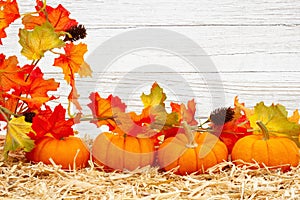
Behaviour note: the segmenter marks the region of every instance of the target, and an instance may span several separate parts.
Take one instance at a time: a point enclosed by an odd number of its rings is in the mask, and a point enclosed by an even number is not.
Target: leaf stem
[[[22,16],[36,14],[38,14],[46,9],[46,0],[43,1],[43,6],[40,10],[33,12],[28,12],[20,15]]]
[[[23,115],[19,115],[14,113],[8,109],[0,105],[0,112],[7,122],[9,121],[9,116],[8,118],[6,114],[10,115],[11,116],[12,115],[18,117],[22,116]]]
[[[206,121],[202,123],[197,127],[202,128],[204,127],[202,126],[210,122],[212,120],[208,119]]]
[[[65,54],[57,52],[56,52],[51,49],[52,50],[49,50],[51,53],[59,55],[65,55]]]
[[[261,130],[263,134],[263,139],[265,140],[269,140],[270,136],[269,138],[269,132],[265,125],[261,122],[263,121],[256,121],[256,123]]]

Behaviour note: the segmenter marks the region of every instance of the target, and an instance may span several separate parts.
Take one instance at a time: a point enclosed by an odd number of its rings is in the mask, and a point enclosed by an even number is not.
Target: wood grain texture
[[[71,16],[87,27],[88,37],[84,40],[88,45],[87,59],[103,42],[127,31],[145,28],[161,28],[177,32],[191,39],[205,51],[207,55],[197,54],[192,48],[182,54],[197,57],[208,56],[217,68],[218,74],[201,73],[187,67],[186,63],[176,55],[169,54],[163,51],[137,51],[122,57],[115,61],[108,71],[100,74],[99,63],[91,63],[91,67],[95,71],[93,78],[78,79],[78,87],[81,94],[81,102],[84,106],[88,101],[89,91],[99,91],[104,97],[111,93],[121,96],[128,105],[130,109],[138,111],[141,107],[139,100],[139,94],[148,90],[153,81],[157,80],[165,89],[169,97],[168,101],[186,101],[191,98],[195,98],[198,105],[197,117],[206,118],[213,107],[212,95],[218,104],[228,106],[232,105],[234,96],[238,95],[248,106],[254,106],[256,102],[263,100],[267,103],[279,102],[287,106],[289,113],[300,106],[300,2],[293,0],[262,0],[244,1],[232,0],[216,1],[202,0],[198,1],[192,0],[183,1],[169,0],[158,1],[152,0],[142,0],[138,1],[130,0],[82,0],[70,1],[48,0],[49,4],[55,6],[60,3],[72,13]],[[0,51],[8,55],[12,55],[20,51],[17,34],[22,22],[18,21],[7,30],[8,38],[3,40],[4,45],[0,47]],[[47,54],[47,59],[43,60],[40,64],[48,77],[55,75],[63,87],[56,94],[62,96],[56,103],[66,103],[66,98],[69,88],[65,85],[62,77],[58,73],[60,69],[52,67],[53,61],[51,54]],[[158,64],[167,66],[177,73],[160,73],[154,72],[128,74],[132,67],[141,66],[147,64]],[[32,11],[33,7],[33,1],[19,1],[22,13]],[[91,126],[84,123],[78,126],[85,132],[92,130]],[[99,53],[100,63],[102,58],[115,52],[107,51]],[[28,63],[24,58],[20,58],[20,63]],[[179,41],[173,44],[179,46],[183,44]],[[88,109],[84,107],[84,112],[89,113]],[[183,78],[184,82],[179,80],[179,76]],[[131,44],[130,40],[125,42]]]

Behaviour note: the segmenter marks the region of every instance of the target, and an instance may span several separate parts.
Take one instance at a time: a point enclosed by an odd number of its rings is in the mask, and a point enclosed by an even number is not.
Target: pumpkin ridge
[[[141,145],[140,139],[137,138],[138,143],[139,147],[139,152],[140,154],[144,153],[142,148]],[[142,159],[141,161],[142,157],[143,156],[139,156],[139,166],[143,165],[142,164]]]
[[[49,138],[49,137],[46,138],[40,141],[42,144],[41,148],[40,146],[39,149],[40,150],[44,149],[45,145],[50,141]],[[42,160],[43,155],[40,153],[38,153],[37,156],[37,160]]]
[[[196,149],[195,147],[196,161],[196,169],[198,169],[199,163],[199,156],[197,148],[198,150],[198,146]]]
[[[284,147],[287,153],[288,155],[289,153],[289,149],[285,144],[285,143],[280,140],[279,141]],[[292,159],[288,156],[287,156],[289,164],[290,163],[292,162]]]
[[[119,169],[124,170],[124,168],[126,161],[125,162],[126,159],[125,154],[126,150],[125,152],[126,144],[127,141],[125,140],[127,139],[127,135],[123,134],[125,135],[123,135],[119,137],[123,137],[123,144],[122,148],[120,148],[122,151],[122,155],[123,153],[122,158],[122,167]]]
[[[266,141],[267,151],[268,155],[267,157],[268,159],[267,158],[268,163],[265,165],[269,166],[270,162],[270,150],[268,142],[271,141],[269,139],[264,141]]]
[[[249,159],[250,162],[256,161],[255,162],[257,161],[253,159],[254,157],[252,156],[254,156],[254,152],[255,152],[254,148],[256,141],[257,140],[254,140],[251,146],[251,150],[250,148],[251,152],[251,157],[252,159]]]
[[[113,140],[112,142],[113,138],[114,137],[110,137],[109,140],[109,144],[107,148],[107,150],[105,156],[105,160],[104,158],[105,163],[102,164],[107,165],[108,168],[109,167],[110,169],[110,166],[106,164],[108,163],[108,160],[109,156],[108,155],[110,151],[112,144],[113,146]],[[106,135],[105,133],[105,136],[106,137],[109,137],[107,136]]]
[[[219,161],[217,155],[215,151],[215,148],[212,148],[212,152],[214,155],[214,156],[216,162],[214,163],[219,163]],[[216,142],[215,146],[219,145],[217,144]]]
[[[180,173],[180,167],[181,169],[180,165],[180,161],[181,157],[188,148],[184,147],[184,148],[183,152],[179,155],[178,154],[179,158],[177,159],[176,160],[176,166],[179,166],[178,170]]]

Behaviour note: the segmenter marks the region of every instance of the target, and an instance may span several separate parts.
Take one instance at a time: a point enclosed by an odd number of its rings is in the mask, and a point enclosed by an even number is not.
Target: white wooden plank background
[[[170,0],[159,1],[151,0],[128,1],[114,0],[84,0],[68,1],[48,0],[49,4],[55,6],[61,3],[72,13],[71,16],[87,27],[88,37],[84,40],[88,45],[89,51],[87,57],[100,45],[107,40],[126,31],[141,28],[161,28],[178,32],[191,39],[203,49],[214,63],[219,72],[222,82],[211,83],[217,91],[218,89],[225,94],[225,105],[232,105],[233,97],[237,95],[249,106],[253,106],[257,102],[263,99],[266,103],[279,102],[287,106],[289,112],[300,107],[300,2],[293,0],[254,0],[250,1],[226,0],[221,1],[197,0],[182,1]],[[154,51],[150,52],[140,50],[121,59],[114,64],[115,68],[112,72],[103,74],[97,73],[97,64],[93,63],[92,68],[95,72],[93,78],[80,79],[79,90],[82,91],[80,102],[87,104],[88,93],[96,89],[104,96],[114,92],[123,87],[125,91],[131,91],[135,84],[137,88],[129,94],[120,92],[116,95],[120,95],[132,110],[140,110],[139,96],[143,91],[148,92],[146,84],[155,81],[159,75],[160,83],[166,88],[169,101],[176,101],[194,98],[198,104],[198,117],[207,117],[212,108],[211,99],[207,85],[201,74],[194,73],[186,67],[185,63],[180,61],[176,56]],[[160,63],[168,63],[170,68],[174,67],[193,90],[195,94],[187,94],[175,78],[177,74],[167,73],[138,73],[130,77],[125,77],[128,67],[132,65],[138,66],[151,63],[155,64]],[[0,51],[8,55],[16,54],[19,49],[16,35],[20,26],[20,19],[13,26],[8,29],[8,38],[3,40],[4,44]],[[57,74],[58,69],[51,66],[53,62],[48,59],[41,63],[48,77],[54,74],[61,82],[63,77]],[[32,11],[34,1],[19,1],[22,12]],[[68,88],[63,84],[58,94],[62,95],[60,102],[66,103],[65,99]],[[84,122],[78,128],[85,132],[89,132],[93,127]],[[180,92],[172,93],[173,87],[177,87]],[[25,63],[26,59],[20,59],[20,63]],[[104,52],[102,56],[114,52]],[[87,108],[83,108],[85,112],[89,112]],[[180,41],[174,45],[181,45]],[[191,54],[187,50],[186,55]]]

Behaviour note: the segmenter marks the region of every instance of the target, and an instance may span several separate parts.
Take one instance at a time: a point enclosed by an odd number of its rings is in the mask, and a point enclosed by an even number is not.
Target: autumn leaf
[[[53,26],[47,21],[40,26],[36,26],[33,30],[34,31],[29,31],[25,29],[20,29],[19,31],[19,35],[20,39],[19,42],[23,48],[22,47],[21,53],[30,60],[36,60],[41,59],[46,51],[51,50],[55,48],[59,48],[64,46],[66,44],[62,41],[64,40],[59,39],[59,35],[55,32]]]
[[[26,122],[24,116],[16,118],[15,118],[14,118],[8,122],[6,138],[4,146],[4,157],[7,158],[8,154],[9,151],[13,151],[18,149],[19,148],[23,148],[25,152],[29,152],[33,149],[34,145],[34,141],[30,139],[26,134],[32,131],[31,124],[31,123]]]
[[[209,119],[210,119],[211,123],[210,125],[212,129],[214,134],[219,137],[221,141],[223,141],[226,145],[230,154],[233,147],[237,141],[243,137],[247,136],[252,134],[252,129],[249,121],[246,116],[246,112],[249,115],[254,111],[245,107],[244,103],[239,103],[237,97],[235,97],[234,102],[234,108],[228,107],[227,109],[226,107],[217,109],[212,112]]]
[[[189,101],[188,100],[187,107],[182,103],[183,104],[179,104],[171,102],[170,107],[171,105],[172,111],[178,113],[178,117],[180,121],[185,121],[190,125],[196,125],[199,123],[195,120],[196,104],[195,102],[194,99]]]
[[[140,138],[150,138],[157,134],[158,132],[146,124],[148,123],[140,123],[141,121],[134,121],[134,119],[132,117],[132,112],[130,113],[121,112],[120,110],[117,110],[114,117],[116,124],[116,126],[114,130],[112,131],[119,133],[123,133],[127,135],[129,135]],[[147,115],[146,118],[148,118]],[[143,122],[143,119],[141,119],[142,120]]]
[[[294,140],[294,141],[298,143],[298,139],[300,131],[300,125],[297,123],[290,121],[289,121],[285,107],[279,104],[273,104],[270,106],[266,106],[263,102],[259,102],[254,108],[254,110],[253,114],[248,117],[251,125],[255,133],[261,133],[260,129],[256,123],[257,121],[261,121],[266,127],[271,135],[282,136],[287,137]]]
[[[5,32],[5,29],[13,22],[18,18],[20,17],[18,6],[16,0],[8,0],[6,1],[0,1],[0,42],[1,46],[2,44],[1,38],[5,38],[7,36]]]
[[[58,58],[56,58],[53,65],[56,66],[63,68],[64,78],[69,84],[72,78],[73,80],[74,78],[74,74],[79,72],[80,70],[83,71],[85,70],[80,68],[84,67],[82,68],[87,68],[88,66],[84,61],[84,55],[87,51],[87,45],[82,43],[80,43],[76,45],[72,43],[68,43],[64,48],[65,54],[61,54]]]
[[[125,112],[126,106],[120,99],[119,97],[115,97],[111,95],[110,95],[106,98],[102,98],[97,92],[95,93],[91,93],[89,98],[90,98],[91,102],[88,106],[91,110],[93,115],[93,119],[91,122],[96,124],[99,127],[103,125],[107,125],[108,126],[110,130],[114,130],[117,126],[117,124],[115,120],[116,114],[118,112]]]
[[[293,115],[289,117],[288,116],[288,120],[292,122],[299,123],[299,121],[300,117],[299,112],[297,108],[293,113]]]
[[[83,76],[84,77],[92,77],[92,71],[89,64],[84,61],[80,66],[79,71],[78,69],[78,73],[82,79]]]
[[[78,24],[78,22],[74,19],[69,18],[70,12],[67,10],[60,4],[55,8],[52,7],[47,5],[44,10],[42,10],[43,6],[43,2],[41,1],[37,1],[37,3],[36,10],[39,12],[37,16],[30,14],[26,15],[22,18],[22,22],[27,30],[33,29],[37,26],[39,26],[46,22],[47,20],[51,23],[54,28],[56,32],[65,31]],[[46,15],[44,14],[47,13]]]
[[[18,104],[18,98],[13,97],[12,94],[4,93],[0,92],[0,106],[1,106],[9,111],[9,112],[14,113],[15,110]],[[7,119],[10,119],[11,115],[8,113],[6,113],[0,112],[0,121],[7,121]]]
[[[72,88],[70,93],[68,96],[69,101],[73,103],[79,111],[80,109],[81,111],[81,107],[78,101],[79,95],[75,86],[75,73],[79,73],[80,77],[87,76],[91,76],[92,70],[91,70],[89,65],[84,61],[84,55],[87,51],[87,45],[82,43],[80,43],[76,45],[72,43],[67,43],[65,47],[64,46],[65,54],[61,54],[58,58],[56,58],[53,65],[56,66],[63,68],[64,78],[67,82]]]
[[[74,120],[72,119],[65,120],[66,111],[60,103],[59,105],[55,107],[54,111],[51,110],[49,106],[46,106],[46,110],[43,110],[37,113],[33,119],[32,126],[33,131],[29,135],[33,140],[37,140],[43,137],[47,134],[51,134],[54,137],[58,139],[62,139],[62,138],[74,135],[74,132],[72,127],[74,124]]]
[[[155,106],[160,105],[164,107],[165,106],[164,102],[166,99],[166,94],[164,93],[162,88],[155,82],[152,86],[150,93],[150,94],[147,95],[143,93],[141,96],[141,99],[144,105],[144,107],[153,106]]]
[[[254,109],[247,108],[244,103],[240,103],[238,98],[237,95],[234,99],[235,113],[240,113],[242,110],[246,116],[248,116],[252,115],[254,111],[252,110]]]
[[[19,90],[21,86],[27,85],[29,84],[25,82],[24,78],[25,76],[31,69],[26,67],[20,68],[18,65],[18,61],[16,56],[10,56],[9,58],[5,59],[5,55],[4,54],[0,54],[0,91],[2,92],[6,92],[11,90],[12,89]]]
[[[22,89],[24,94],[29,95],[33,98],[38,97],[45,97],[50,99],[47,93],[50,91],[55,91],[58,89],[59,85],[59,83],[57,82],[55,82],[54,78],[53,78],[46,80],[43,77],[44,74],[42,73],[40,68],[38,67],[36,67],[31,73],[27,81],[28,85]]]

